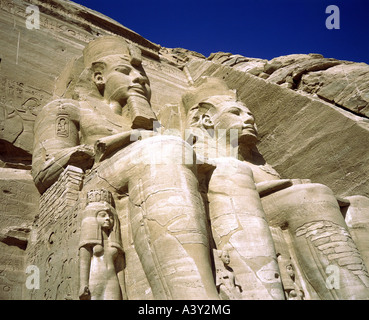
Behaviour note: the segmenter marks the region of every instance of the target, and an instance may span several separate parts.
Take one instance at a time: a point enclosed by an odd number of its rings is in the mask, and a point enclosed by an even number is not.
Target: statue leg
[[[191,147],[180,139],[168,136],[159,136],[136,142],[107,160],[98,168],[96,173],[102,181],[108,181],[110,186],[120,193],[129,191],[130,221],[133,239],[135,247],[153,292],[155,299],[218,299],[211,266],[209,240],[207,232],[205,211],[201,196],[198,190],[198,182],[194,171],[195,167],[193,160],[194,155]],[[124,158],[119,153],[125,153]]]
[[[369,268],[369,198],[364,196],[352,196],[344,198],[350,202],[350,205],[343,210],[346,210],[345,215],[345,220],[353,239],[357,246],[361,254],[367,268]]]
[[[350,234],[341,212],[335,196],[329,188],[320,184],[299,184],[277,192],[262,198],[262,203],[271,226],[278,226],[288,229],[292,239],[292,245],[304,274],[309,282],[321,299],[363,299],[369,297],[369,279],[367,271],[359,252]]]
[[[236,276],[242,287],[244,299],[279,299],[284,300],[284,296],[273,241],[259,195],[256,190],[252,172],[248,165],[234,159],[226,159],[228,160],[218,164],[210,179],[208,192],[210,221],[214,240],[218,250],[227,249],[231,255],[230,264]]]

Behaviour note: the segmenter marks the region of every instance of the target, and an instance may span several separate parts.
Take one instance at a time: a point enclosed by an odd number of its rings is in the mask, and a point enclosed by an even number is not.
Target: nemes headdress
[[[216,101],[217,97],[221,99],[227,98],[236,100],[237,98],[236,92],[228,87],[225,81],[219,78],[211,77],[202,77],[197,84],[186,92],[182,97],[182,103],[184,107],[186,114],[193,108],[197,106],[199,103],[207,101],[210,99]]]
[[[102,36],[92,41],[87,45],[83,51],[84,61],[85,67],[91,67],[92,64],[108,56],[115,55],[122,55],[127,57],[131,64],[135,66],[139,66],[142,62],[141,51],[138,47],[119,36]]]

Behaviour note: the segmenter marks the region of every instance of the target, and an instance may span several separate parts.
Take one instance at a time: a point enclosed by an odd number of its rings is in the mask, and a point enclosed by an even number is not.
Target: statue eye
[[[128,75],[129,75],[129,74],[131,70],[131,68],[127,66],[120,66],[116,68],[115,71]]]
[[[232,108],[229,112],[236,115],[240,115],[240,109],[236,108]]]
[[[110,215],[105,211],[99,211],[97,215],[99,217],[103,217],[103,218],[107,216],[108,215]]]

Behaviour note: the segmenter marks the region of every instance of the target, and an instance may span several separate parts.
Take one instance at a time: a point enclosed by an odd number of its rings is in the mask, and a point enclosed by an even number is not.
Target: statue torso
[[[100,138],[116,134],[120,132],[126,131],[130,130],[130,126],[129,119],[121,115],[116,114],[111,110],[107,104],[102,103],[80,102],[80,143],[83,144],[94,145],[95,142]]]

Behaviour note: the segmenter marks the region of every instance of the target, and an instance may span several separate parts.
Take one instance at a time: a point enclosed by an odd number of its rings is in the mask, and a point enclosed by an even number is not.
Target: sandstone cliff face
[[[25,274],[24,255],[33,221],[38,214],[39,195],[33,184],[30,172],[33,147],[33,124],[37,115],[46,103],[57,97],[67,97],[69,88],[75,80],[67,66],[78,60],[85,45],[99,35],[117,34],[139,46],[143,54],[143,65],[150,79],[153,93],[151,105],[165,128],[181,128],[184,115],[178,104],[181,95],[193,81],[203,76],[216,76],[224,79],[231,89],[236,89],[239,97],[255,114],[260,133],[259,149],[267,162],[284,178],[301,178],[328,185],[340,198],[354,195],[369,196],[368,176],[369,160],[369,65],[327,58],[317,54],[298,54],[274,58],[270,61],[220,52],[212,54],[207,58],[195,52],[179,48],[173,49],[160,47],[107,17],[69,1],[53,0],[42,1],[36,0],[20,1],[0,0],[0,38],[1,56],[0,87],[0,196],[1,200],[0,225],[0,299],[19,299],[23,295]],[[25,23],[27,16],[26,7],[32,4],[40,8],[40,29],[28,29]],[[152,298],[143,283],[131,283],[131,298],[145,297]],[[131,266],[137,262],[137,256],[133,254],[128,256]],[[127,247],[125,251],[130,252],[133,248]]]
[[[210,56],[207,60],[231,67],[237,70],[247,72],[262,78],[269,82],[274,83],[293,90],[305,92],[364,117],[368,117],[368,78],[369,66],[364,63],[357,63],[329,58],[325,58],[319,54],[294,54],[275,58],[269,61],[252,58],[247,58],[237,55],[219,52]]]

